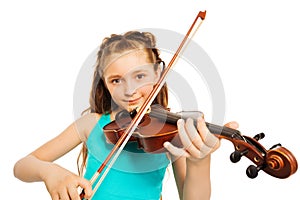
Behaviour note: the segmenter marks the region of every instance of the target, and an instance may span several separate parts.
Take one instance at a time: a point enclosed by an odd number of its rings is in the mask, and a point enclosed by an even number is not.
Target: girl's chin
[[[140,106],[138,105],[127,105],[120,107],[116,110],[118,111],[127,110],[129,112],[133,111],[134,110]]]
[[[142,106],[142,102],[136,102],[138,103],[128,104],[122,104],[119,108],[118,110],[121,110],[119,111],[124,110],[128,110],[126,111],[130,112],[136,109],[141,107]]]
[[[131,112],[132,111],[138,108],[140,106],[138,105],[130,105],[127,107],[127,111]]]

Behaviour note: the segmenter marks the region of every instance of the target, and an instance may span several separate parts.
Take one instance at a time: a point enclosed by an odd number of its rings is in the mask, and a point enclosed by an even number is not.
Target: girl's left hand
[[[177,124],[178,126],[178,131],[180,139],[183,145],[183,148],[176,147],[169,142],[164,142],[164,146],[172,155],[178,157],[183,156],[193,161],[201,160],[219,148],[220,144],[220,139],[213,135],[208,129],[206,125],[203,117],[199,117],[197,121],[197,130],[192,119],[187,119],[185,123],[184,120],[180,119]],[[229,122],[225,126],[236,129],[238,128],[238,124],[235,122]]]

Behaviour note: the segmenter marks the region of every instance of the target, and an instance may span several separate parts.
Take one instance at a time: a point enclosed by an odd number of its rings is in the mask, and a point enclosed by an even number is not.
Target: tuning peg
[[[283,146],[279,143],[274,145],[268,150],[274,149],[278,147],[279,147]]]
[[[251,165],[247,168],[246,173],[248,177],[253,179],[257,177],[258,176],[258,172],[265,167],[263,165],[259,166],[258,166]]]
[[[253,138],[257,141],[258,141],[264,138],[265,136],[266,135],[262,132],[263,133],[260,133],[254,136]]]
[[[237,150],[232,153],[231,152],[230,159],[233,163],[238,163],[236,162],[240,161],[241,157],[247,154],[248,152],[248,150],[246,149],[243,151],[242,152]]]

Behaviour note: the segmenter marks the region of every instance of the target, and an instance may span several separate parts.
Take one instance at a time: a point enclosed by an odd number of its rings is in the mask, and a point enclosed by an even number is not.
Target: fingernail
[[[204,119],[203,117],[199,117],[197,120],[199,121],[197,122],[201,122],[205,120]]]
[[[170,142],[164,142],[163,145],[166,149],[167,148],[170,146]]]
[[[177,125],[185,123],[184,122],[184,120],[183,119],[179,119],[177,122]]]

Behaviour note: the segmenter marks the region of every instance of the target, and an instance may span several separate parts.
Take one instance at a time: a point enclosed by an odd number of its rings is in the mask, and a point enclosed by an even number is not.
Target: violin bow
[[[103,181],[117,159],[140,122],[144,116],[166,81],[167,75],[174,63],[177,59],[181,51],[186,44],[185,44],[199,19],[200,18],[201,20],[196,29],[197,31],[202,24],[206,16],[206,11],[200,11],[197,15],[194,21],[185,36],[181,43],[168,65],[162,73],[160,78],[148,97],[142,105],[138,110],[138,111],[120,138],[99,168],[92,177],[90,181],[93,186],[100,175],[106,166],[105,170],[99,180],[95,186],[92,193],[91,199]],[[81,191],[80,198],[84,200],[84,190]],[[194,35],[196,31],[192,34]]]

